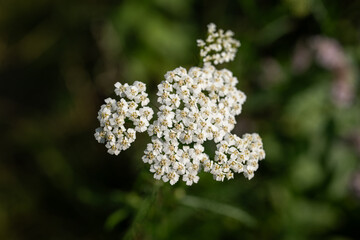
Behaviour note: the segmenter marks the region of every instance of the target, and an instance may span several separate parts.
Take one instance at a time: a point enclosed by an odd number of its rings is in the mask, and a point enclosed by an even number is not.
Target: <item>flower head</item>
[[[119,101],[109,98],[105,100],[105,104],[101,106],[98,116],[100,123],[100,128],[96,129],[95,137],[100,143],[105,143],[109,153],[118,155],[120,151],[127,149],[136,138],[136,132],[147,132],[151,137],[151,143],[147,144],[142,160],[150,166],[150,171],[156,179],[168,182],[172,185],[182,179],[188,186],[198,182],[200,178],[197,174],[202,170],[211,173],[216,181],[221,181],[234,178],[234,173],[243,173],[246,178],[251,179],[258,168],[258,162],[266,157],[259,134],[244,134],[241,138],[231,133],[236,123],[235,116],[240,114],[246,98],[245,94],[236,88],[238,80],[228,69],[217,70],[213,65],[233,60],[240,42],[232,38],[233,33],[229,31],[217,30],[215,24],[208,24],[208,36],[206,41],[198,40],[198,44],[201,48],[201,56],[205,64],[202,68],[194,67],[187,70],[181,66],[165,74],[165,79],[158,85],[157,98],[159,109],[156,120],[150,123],[153,115],[153,110],[146,106],[149,102],[145,84],[140,82],[135,82],[131,85],[115,83],[115,93],[121,97]],[[213,160],[205,152],[204,141],[213,141],[217,144]],[[129,123],[133,125],[129,127]]]
[[[232,31],[228,30],[225,33],[224,30],[220,29],[216,32],[216,25],[211,22],[208,26],[208,35],[205,41],[201,39],[197,40],[197,45],[201,48],[200,55],[204,63],[212,63],[215,65],[231,61],[234,59],[238,47],[240,47],[240,42],[232,38],[234,34]]]
[[[225,69],[221,70],[217,70],[214,66],[207,64],[203,68],[193,67],[188,71],[181,67],[178,68],[165,74],[165,80],[158,85],[158,103],[161,105],[157,114],[158,118],[149,126],[148,131],[149,135],[153,136],[153,140],[161,143],[162,149],[168,149],[172,145],[184,147],[180,148],[176,147],[177,153],[173,156],[174,152],[161,150],[157,154],[163,154],[168,158],[172,159],[170,164],[163,169],[163,181],[168,180],[167,173],[176,172],[177,176],[172,182],[175,183],[181,175],[183,180],[189,185],[198,181],[197,175],[201,168],[201,161],[208,164],[206,169],[210,172],[216,165],[212,163],[208,163],[209,159],[208,155],[204,153],[204,148],[202,145],[206,140],[211,140],[217,143],[224,141],[225,136],[230,133],[236,123],[235,116],[240,114],[242,105],[246,99],[246,95],[235,87],[238,81],[229,70]],[[156,157],[152,162],[147,156],[153,147],[151,144],[145,152],[144,162],[152,164],[151,169],[159,165],[160,160]],[[154,172],[154,177],[159,177],[158,173]],[[171,96],[177,101],[171,101]],[[224,176],[230,177],[230,174]]]
[[[145,84],[137,81],[132,85],[117,83],[115,85],[115,94],[121,97],[119,101],[109,98],[105,99],[105,104],[102,105],[98,113],[98,119],[100,123],[100,127],[96,129],[94,136],[99,143],[105,143],[105,145],[108,149],[108,153],[118,155],[122,150],[126,150],[136,138],[136,132],[142,132],[146,131],[149,125],[149,121],[152,119],[153,111],[150,107],[147,107],[149,100],[145,92],[146,88]],[[127,123],[130,127],[124,127]]]

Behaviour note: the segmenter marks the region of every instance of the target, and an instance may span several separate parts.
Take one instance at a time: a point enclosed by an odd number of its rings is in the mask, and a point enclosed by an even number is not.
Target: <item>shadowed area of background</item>
[[[167,0],[89,1],[1,0],[0,5],[0,121],[1,127],[0,174],[0,239],[268,239],[323,239],[340,240],[357,239],[360,235],[360,107],[359,80],[360,40],[359,1],[339,1],[289,0],[277,1],[253,0],[223,1]],[[115,97],[113,84],[117,81],[131,83],[136,80],[146,82],[151,100],[155,102],[156,88],[166,72],[182,65],[187,69],[200,63],[196,39],[205,38],[206,26],[212,21],[220,28],[231,29],[242,43],[234,62],[219,66],[230,69],[239,80],[238,87],[248,96],[233,133],[240,134],[257,132],[262,136],[267,156],[251,181],[238,174],[232,181],[215,182],[210,174],[201,173],[199,183],[190,187],[180,182],[172,186],[154,180],[141,158],[149,138],[146,134],[138,134],[131,148],[117,156],[108,155],[104,146],[96,142],[93,135],[98,125],[97,112],[106,97]],[[214,151],[210,144],[207,151]]]

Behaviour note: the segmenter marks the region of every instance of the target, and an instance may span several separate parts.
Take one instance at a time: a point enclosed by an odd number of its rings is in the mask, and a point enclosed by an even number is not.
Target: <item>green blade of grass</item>
[[[207,210],[212,212],[232,218],[248,226],[249,227],[253,227],[256,225],[256,221],[251,215],[244,211],[236,207],[226,204],[194,196],[185,196],[180,200],[183,205],[190,207]]]

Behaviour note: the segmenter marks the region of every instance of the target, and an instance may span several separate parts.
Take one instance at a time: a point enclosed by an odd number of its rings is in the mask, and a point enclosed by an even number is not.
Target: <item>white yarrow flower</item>
[[[198,173],[202,170],[211,173],[216,181],[221,181],[234,178],[234,173],[243,173],[246,178],[251,179],[259,166],[259,161],[265,158],[265,153],[260,136],[256,134],[244,134],[241,138],[230,132],[234,129],[236,122],[235,116],[240,114],[246,98],[245,94],[236,88],[238,80],[228,69],[217,70],[214,65],[234,60],[240,42],[233,38],[234,33],[230,31],[218,30],[212,22],[208,27],[208,37],[204,40],[197,40],[197,44],[200,48],[200,55],[204,63],[203,67],[191,67],[188,72],[184,67],[179,67],[166,73],[162,82],[158,85],[157,100],[159,106],[156,121],[150,122],[154,114],[153,110],[148,106],[149,100],[145,83],[135,81],[132,85],[115,83],[115,94],[120,97],[119,101],[107,98],[99,111],[98,116],[100,127],[95,130],[95,139],[100,143],[104,143],[110,154],[119,154],[122,150],[126,150],[136,138],[136,132],[147,132],[151,137],[151,143],[147,144],[142,160],[149,165],[155,179],[174,184],[181,179],[189,186],[199,181]],[[204,141],[212,141],[216,142],[215,158],[211,159],[205,152]]]

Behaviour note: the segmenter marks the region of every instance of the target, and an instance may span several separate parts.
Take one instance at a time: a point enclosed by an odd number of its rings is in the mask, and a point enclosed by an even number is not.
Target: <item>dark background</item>
[[[224,1],[166,0],[91,1],[1,0],[0,5],[0,122],[1,126],[0,171],[0,239],[271,239],[329,239],[336,240],[359,239],[360,209],[360,114],[359,81],[360,40],[360,1],[290,0],[277,1],[253,0]],[[114,97],[113,86],[116,81],[131,83],[137,80],[147,83],[149,96],[154,100],[157,84],[161,82],[165,73],[179,66],[189,68],[199,64],[199,53],[195,40],[206,36],[206,25],[213,21],[220,28],[233,30],[242,44],[234,62],[219,66],[229,68],[239,80],[238,87],[248,96],[233,133],[239,134],[257,132],[262,136],[267,156],[251,181],[238,174],[232,181],[215,182],[209,174],[201,173],[199,183],[190,187],[180,182],[173,186],[154,180],[148,166],[142,163],[141,157],[149,138],[146,134],[138,134],[137,139],[130,149],[117,156],[108,155],[104,146],[96,142],[92,134],[98,126],[97,113],[105,97]]]

